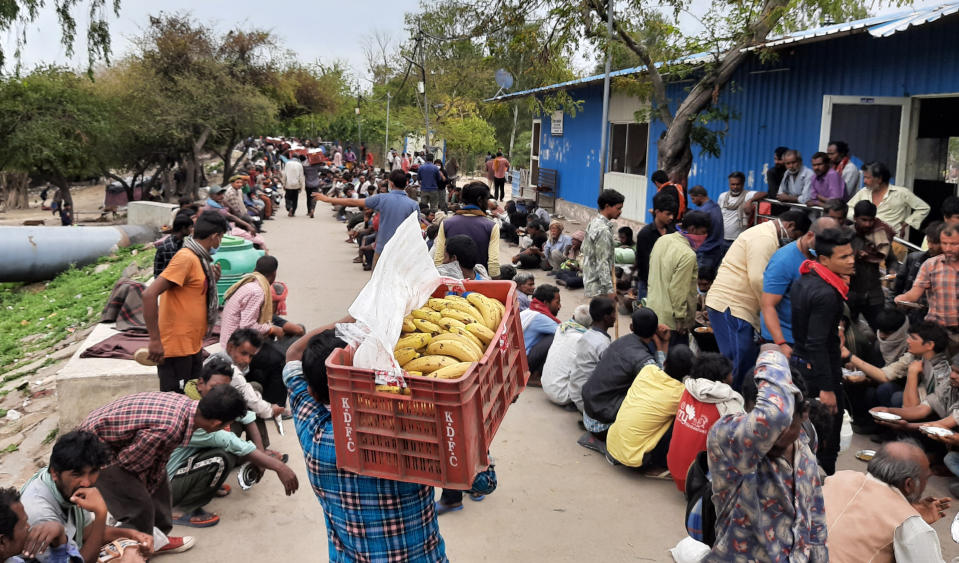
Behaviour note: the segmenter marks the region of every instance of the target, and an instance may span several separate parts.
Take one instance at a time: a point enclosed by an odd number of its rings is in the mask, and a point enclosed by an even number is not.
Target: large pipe
[[[94,262],[103,256],[112,253],[118,248],[152,241],[156,238],[157,230],[151,227],[136,225],[111,226],[55,227],[23,226],[0,226],[0,282],[31,282],[51,279],[72,265],[83,266]]]

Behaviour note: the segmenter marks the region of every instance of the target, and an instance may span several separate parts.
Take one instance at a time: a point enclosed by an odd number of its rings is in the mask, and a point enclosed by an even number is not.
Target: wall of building
[[[688,185],[703,184],[714,199],[727,188],[726,178],[730,171],[741,170],[746,174],[748,188],[765,189],[765,169],[771,164],[773,148],[782,145],[799,149],[808,165],[809,155],[826,147],[819,147],[824,95],[908,97],[935,94],[959,94],[959,17],[950,17],[884,38],[875,38],[863,33],[780,50],[773,59],[764,63],[757,56],[738,69],[730,85],[719,99],[739,115],[729,123],[726,139],[718,158],[700,155],[700,147],[693,146],[694,162]],[[572,98],[584,100],[583,110],[574,117],[565,116],[563,137],[551,137],[547,119],[543,120],[540,166],[559,170],[559,196],[574,203],[593,207],[598,192],[600,129],[602,106],[602,83],[569,91]],[[649,174],[655,169],[657,150],[656,141],[665,129],[662,123],[654,122],[650,128],[648,152]],[[635,192],[636,197],[645,197],[645,206],[631,206],[629,219],[642,220],[655,192],[650,183],[643,192]],[[669,96],[677,102],[683,99],[690,82],[669,85]],[[858,155],[853,145],[853,156],[869,161],[869,155]]]

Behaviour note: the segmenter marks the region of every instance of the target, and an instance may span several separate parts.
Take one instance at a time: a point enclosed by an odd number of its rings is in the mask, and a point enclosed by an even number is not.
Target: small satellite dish
[[[507,70],[500,68],[495,73],[495,81],[498,86],[502,89],[507,90],[512,87],[514,81],[512,75]]]

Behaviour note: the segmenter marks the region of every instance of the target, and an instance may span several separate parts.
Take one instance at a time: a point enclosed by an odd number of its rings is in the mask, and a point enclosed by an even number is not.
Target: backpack
[[[701,451],[697,455],[687,472],[685,494],[687,502],[685,514],[685,524],[687,531],[691,537],[712,547],[716,538],[715,526],[716,522],[716,513],[712,498],[712,489],[706,451]]]

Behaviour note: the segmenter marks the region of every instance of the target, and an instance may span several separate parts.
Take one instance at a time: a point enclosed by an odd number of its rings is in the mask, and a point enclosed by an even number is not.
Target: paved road
[[[550,405],[540,389],[527,389],[510,410],[492,446],[500,487],[481,503],[466,502],[466,509],[440,517],[440,526],[451,561],[671,561],[667,550],[683,537],[684,500],[672,483],[644,478],[627,469],[610,467],[602,457],[578,446],[577,416]],[[233,476],[229,479],[234,491],[228,498],[214,500],[207,508],[223,516],[219,526],[201,530],[175,528],[174,533],[194,534],[199,545],[176,559],[188,562],[267,561],[327,561],[327,544],[322,511],[309,486],[298,444],[288,421],[286,437],[273,436],[274,448],[291,454],[290,464],[299,476],[301,489],[288,499],[272,473],[249,492],[240,491]],[[282,216],[267,223],[267,241],[280,263],[279,279],[290,284],[289,318],[312,327],[341,317],[370,275],[352,262],[356,246],[344,243],[345,229],[320,205],[314,219]],[[959,554],[947,531],[956,509],[951,509],[946,520],[937,523],[947,559]],[[581,293],[564,292],[562,318],[567,318],[582,299]],[[866,469],[847,452],[839,461],[842,469]],[[930,484],[940,496],[945,490],[945,480],[935,477]],[[871,445],[857,436],[850,451]],[[500,256],[509,257],[516,251],[504,245]]]

